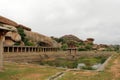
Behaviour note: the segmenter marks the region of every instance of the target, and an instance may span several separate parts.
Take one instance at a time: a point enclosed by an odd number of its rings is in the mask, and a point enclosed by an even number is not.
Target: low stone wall
[[[109,61],[110,61],[113,56],[113,55],[109,57],[101,66],[102,67],[100,67],[95,71],[103,71],[107,65]]]
[[[56,58],[67,58],[68,60],[72,60],[77,59],[81,57],[88,57],[103,56],[109,56],[112,54],[108,53],[95,53],[81,52],[77,54],[72,55],[74,54],[70,54],[66,51],[59,51],[55,52],[29,52],[25,53],[23,52],[19,53],[21,52],[17,53],[19,52],[14,53],[16,52],[12,53],[13,52],[9,53],[5,53],[7,52],[3,53],[4,59],[4,61],[21,62],[23,63],[23,62],[28,63],[31,62],[29,63],[34,62],[39,62],[43,60],[52,60]]]
[[[52,58],[65,56],[65,52],[48,52],[44,53],[46,52],[41,52],[37,53],[33,52],[35,53],[3,53],[4,59],[4,61],[8,61],[17,62],[23,62],[27,63],[31,62],[29,63],[34,62],[38,62],[45,59],[51,59]]]

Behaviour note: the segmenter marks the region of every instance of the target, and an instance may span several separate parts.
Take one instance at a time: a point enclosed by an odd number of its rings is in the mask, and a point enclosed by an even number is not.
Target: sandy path
[[[118,56],[114,61],[112,66],[111,67],[110,72],[113,73],[114,79],[111,80],[118,80],[120,77],[120,56]]]

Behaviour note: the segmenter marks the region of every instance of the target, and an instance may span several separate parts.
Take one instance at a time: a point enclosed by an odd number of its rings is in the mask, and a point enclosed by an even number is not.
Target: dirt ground
[[[116,80],[120,79],[120,54],[113,62],[113,64],[110,69],[110,72],[113,73],[114,79],[111,80]]]

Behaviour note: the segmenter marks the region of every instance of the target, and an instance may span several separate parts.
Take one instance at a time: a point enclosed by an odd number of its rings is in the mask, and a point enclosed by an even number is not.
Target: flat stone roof
[[[5,27],[1,27],[0,25],[0,30],[4,30],[11,31],[11,29]]]
[[[0,30],[12,31],[15,31],[9,28],[0,26]]]

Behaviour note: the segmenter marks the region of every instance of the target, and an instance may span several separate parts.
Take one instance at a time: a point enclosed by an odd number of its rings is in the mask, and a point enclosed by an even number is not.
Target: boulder
[[[39,47],[41,45],[45,47],[58,47],[58,43],[51,38],[44,35],[38,33],[25,30],[24,32],[25,32],[27,38],[31,40],[32,42],[36,42],[37,45],[38,43]]]
[[[8,39],[4,41],[4,46],[13,46],[14,45],[14,41],[13,41],[9,39]]]
[[[23,41],[20,41],[20,46],[25,46],[25,45]]]
[[[5,37],[10,37],[12,40],[17,42],[21,41],[21,36],[16,32],[9,32],[7,33],[6,33]]]

